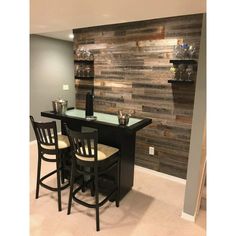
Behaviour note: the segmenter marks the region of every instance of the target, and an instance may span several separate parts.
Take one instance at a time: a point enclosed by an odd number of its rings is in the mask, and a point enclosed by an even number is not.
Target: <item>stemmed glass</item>
[[[75,68],[74,72],[76,77],[77,76],[79,75],[79,65],[77,64],[76,63],[74,68]]]
[[[184,43],[180,46],[182,46],[183,54],[183,58],[188,58],[189,52],[189,45],[186,43]]]
[[[196,55],[196,48],[194,44],[193,44],[189,46],[189,50],[188,48],[190,58],[194,58]]]
[[[183,53],[181,45],[180,46],[179,44],[175,46],[174,49],[175,57],[178,58],[182,58],[183,56],[183,54],[181,53]]]
[[[91,69],[89,65],[86,65],[85,69],[85,73],[86,77],[90,77],[91,75]]]
[[[183,74],[185,70],[185,68],[184,64],[180,64],[178,67],[179,71],[179,80],[183,80]]]
[[[176,78],[176,72],[177,72],[176,68],[172,66],[170,69],[170,71],[172,74],[172,80],[175,80]]]
[[[187,66],[186,70],[188,77],[188,81],[191,81],[191,76],[193,73],[193,66],[192,65],[188,65],[188,68]]]
[[[79,67],[79,75],[80,77],[84,77],[85,75],[85,65],[81,64]]]
[[[90,52],[87,50],[85,50],[84,53],[84,60],[89,61],[90,56]]]

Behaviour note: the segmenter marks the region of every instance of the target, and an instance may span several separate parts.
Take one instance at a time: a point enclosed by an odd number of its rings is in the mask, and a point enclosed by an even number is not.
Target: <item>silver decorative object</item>
[[[196,57],[196,48],[194,44],[190,44],[184,43],[183,44],[179,44],[174,47],[174,53],[176,58],[183,59],[187,59]]]
[[[119,125],[128,125],[129,121],[129,118],[131,115],[127,113],[123,113],[120,109],[118,112],[118,119]]]
[[[90,61],[94,60],[94,56],[93,55],[90,51],[83,48],[78,48],[76,51],[76,56],[77,56],[79,60],[85,60]]]

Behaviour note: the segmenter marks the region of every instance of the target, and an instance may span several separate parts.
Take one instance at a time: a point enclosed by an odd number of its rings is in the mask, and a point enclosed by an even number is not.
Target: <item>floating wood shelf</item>
[[[88,76],[75,76],[75,79],[89,79],[90,80],[95,78],[92,76],[86,77]]]
[[[94,62],[93,60],[79,60],[75,59],[74,62],[77,63],[91,64],[95,63]]]
[[[168,83],[186,83],[191,84],[195,82],[191,80],[190,80],[168,80]]]
[[[170,60],[170,63],[177,64],[197,64],[197,61],[196,60],[188,59],[177,59],[173,60]]]

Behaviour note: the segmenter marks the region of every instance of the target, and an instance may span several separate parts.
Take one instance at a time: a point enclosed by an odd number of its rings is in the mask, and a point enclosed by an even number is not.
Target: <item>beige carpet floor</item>
[[[120,203],[120,207],[116,208],[114,203],[109,202],[102,207],[100,211],[100,232],[96,232],[95,225],[95,211],[74,203],[72,207],[71,215],[67,215],[68,188],[62,192],[62,205],[63,211],[57,212],[57,194],[49,191],[41,187],[39,199],[35,200],[35,184],[37,161],[37,149],[35,144],[30,145],[30,236],[92,236],[97,235],[106,236],[206,236],[206,212],[201,210],[195,223],[187,221],[181,218],[184,196],[185,185],[147,172],[139,168],[135,168],[134,184],[133,188]],[[44,172],[46,173],[50,170],[54,169],[54,163],[48,163],[42,167]],[[55,177],[47,181],[55,185]]]

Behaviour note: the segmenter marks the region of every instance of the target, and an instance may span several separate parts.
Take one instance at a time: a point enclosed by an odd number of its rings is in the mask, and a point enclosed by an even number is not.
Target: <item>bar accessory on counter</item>
[[[94,116],[93,107],[93,103],[94,97],[93,93],[89,92],[86,95],[86,106],[85,115],[87,120],[97,120],[95,119],[98,117]]]
[[[119,125],[128,125],[129,121],[130,114],[126,113],[123,113],[120,109],[118,112],[118,119]]]
[[[61,114],[65,114],[66,111],[68,106],[68,101],[66,100],[61,99],[57,99],[53,101],[52,100],[52,104],[54,113]]]

